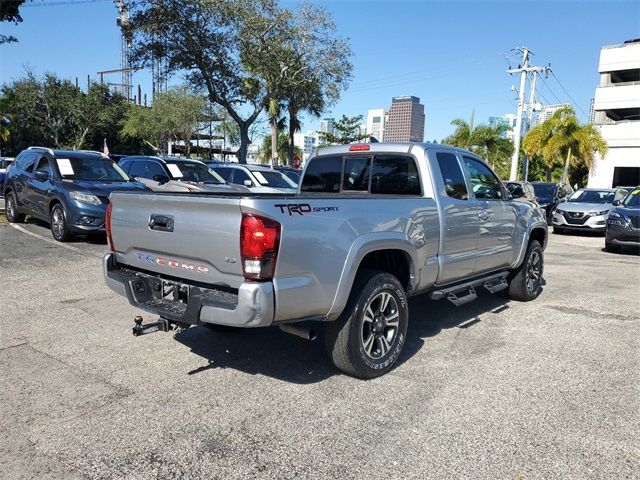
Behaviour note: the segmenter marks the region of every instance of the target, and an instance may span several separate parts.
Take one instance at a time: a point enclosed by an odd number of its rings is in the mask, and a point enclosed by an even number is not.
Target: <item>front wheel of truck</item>
[[[408,306],[405,291],[396,277],[387,273],[375,271],[361,271],[357,276],[346,307],[339,319],[326,325],[325,344],[328,354],[336,367],[349,375],[364,379],[375,378],[388,372],[395,364],[405,343],[408,321]]]
[[[536,240],[530,240],[525,257],[521,265],[510,274],[509,283],[508,295],[510,299],[518,301],[529,301],[538,297],[542,290],[542,278],[544,267],[543,252],[541,244]]]

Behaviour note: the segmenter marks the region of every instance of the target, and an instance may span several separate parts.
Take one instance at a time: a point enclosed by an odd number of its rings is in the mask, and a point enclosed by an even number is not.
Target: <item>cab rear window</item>
[[[311,160],[302,179],[301,192],[314,193],[361,193],[416,196],[421,195],[421,190],[419,174],[415,160],[411,155],[383,154],[381,155],[367,155],[331,156],[317,157]]]

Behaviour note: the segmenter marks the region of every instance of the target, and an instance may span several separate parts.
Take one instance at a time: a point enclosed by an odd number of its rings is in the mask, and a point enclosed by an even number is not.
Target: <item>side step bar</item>
[[[446,298],[456,306],[460,306],[470,302],[477,298],[476,287],[483,287],[491,293],[494,293],[506,289],[508,286],[507,277],[510,272],[503,272],[485,277],[478,278],[473,280],[431,292],[430,297],[435,300]]]

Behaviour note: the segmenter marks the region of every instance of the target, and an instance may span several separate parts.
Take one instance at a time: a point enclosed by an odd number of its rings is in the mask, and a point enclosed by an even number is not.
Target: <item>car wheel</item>
[[[605,240],[605,250],[609,252],[615,253],[620,251],[620,245],[613,244]]]
[[[64,209],[61,204],[58,203],[54,205],[51,211],[50,218],[50,226],[52,234],[55,240],[62,242],[66,242],[73,238],[74,235],[70,232]]]
[[[544,266],[543,252],[541,244],[536,240],[532,240],[529,244],[523,261],[519,268],[513,271],[509,281],[508,295],[510,299],[518,301],[530,301],[538,297],[542,291],[542,282]]]
[[[6,214],[7,220],[11,223],[20,223],[24,222],[26,216],[24,214],[18,213],[17,207],[17,203],[15,195],[13,192],[9,192],[5,198],[6,202],[5,209],[6,207]]]
[[[556,234],[563,234],[564,232],[564,230],[562,228],[554,226],[553,229],[553,233]]]
[[[405,343],[408,320],[408,306],[405,291],[397,278],[390,274],[376,271],[365,271],[359,273],[344,311],[338,320],[326,324],[325,341],[327,352],[335,366],[344,372],[357,378],[368,379],[380,376],[387,372],[393,367],[399,356]]]

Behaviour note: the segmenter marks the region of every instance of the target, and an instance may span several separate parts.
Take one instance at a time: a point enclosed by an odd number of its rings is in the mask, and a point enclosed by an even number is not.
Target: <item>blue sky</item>
[[[467,1],[335,0],[321,3],[333,13],[340,34],[350,38],[353,51],[354,77],[352,84],[326,116],[366,114],[369,108],[389,108],[392,96],[411,95],[419,96],[426,107],[425,140],[441,139],[451,132],[450,120],[459,117],[468,119],[474,110],[476,122],[486,122],[489,116],[516,112],[516,93],[509,89],[518,84],[518,79],[505,73],[508,63],[506,57],[514,47],[526,45],[535,53],[533,60],[537,65],[550,64],[555,74],[539,84],[543,103],[571,102],[569,95],[577,102],[577,112],[584,122],[598,79],[598,59],[601,46],[620,43],[627,39],[640,37],[640,1]],[[60,0],[35,1],[48,6],[26,6],[22,11],[24,22],[17,26],[2,24],[0,31],[18,36],[20,43],[0,46],[0,83],[23,76],[26,67],[38,73],[51,72],[73,80],[78,77],[81,85],[85,85],[87,74],[97,79],[96,71],[119,68],[120,37],[116,22],[116,11],[111,1],[101,0],[73,5],[46,5]],[[151,93],[150,76],[143,72],[134,74],[134,83],[141,83],[143,91]],[[319,119],[307,118],[303,128],[317,130]],[[296,2],[285,0],[284,5],[293,6]],[[569,93],[564,92],[557,79]]]

